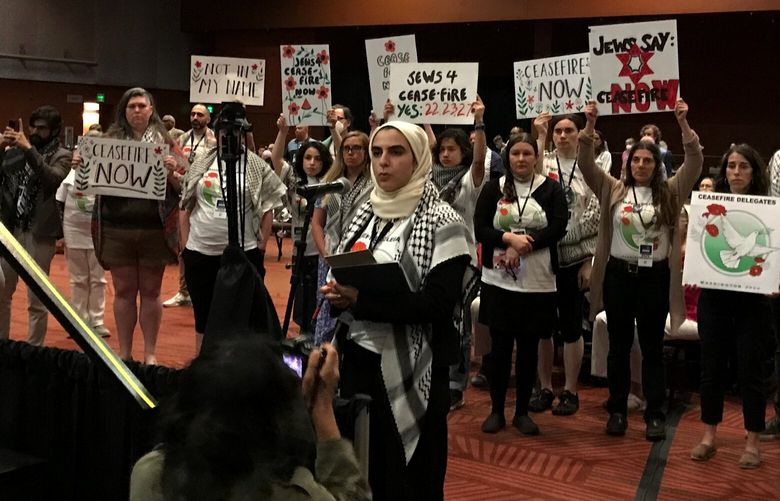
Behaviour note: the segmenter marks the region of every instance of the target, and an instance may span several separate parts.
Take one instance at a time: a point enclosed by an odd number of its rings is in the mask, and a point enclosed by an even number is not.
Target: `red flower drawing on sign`
[[[195,63],[195,67],[197,68],[201,68],[202,64],[200,61],[196,61]]]
[[[634,43],[631,47],[628,52],[615,55],[623,65],[618,75],[621,76],[628,76],[636,86],[644,76],[654,74],[653,70],[647,64],[650,59],[654,56],[654,52],[643,51]]]
[[[297,104],[298,103],[292,102],[288,107],[289,116],[290,115],[297,115],[300,108]]]
[[[317,63],[324,64],[328,64],[329,62],[329,56],[326,50],[322,50],[321,52],[317,54]]]
[[[529,104],[533,104],[535,100],[535,96],[533,95],[529,95],[527,98],[528,105]]]
[[[326,86],[322,86],[318,89],[317,89],[315,93],[317,98],[323,100],[328,98],[329,90]]]
[[[387,40],[384,45],[386,52],[395,52],[396,48],[396,43],[392,40]]]
[[[295,55],[295,49],[292,45],[288,45],[283,47],[282,52],[282,57],[287,58],[291,58]]]
[[[251,67],[253,72],[256,72],[258,67],[258,65],[257,64],[253,64]]]
[[[571,100],[568,100],[565,104],[565,106],[567,110],[571,110],[573,108],[574,104]]]
[[[717,237],[719,235],[719,231],[718,227],[713,224],[707,224],[706,226],[705,224],[705,229],[709,235],[713,237]]]
[[[158,146],[158,147],[154,148],[156,149],[154,150],[156,155],[160,155],[162,152],[162,148]]]
[[[760,265],[755,265],[750,268],[749,273],[751,276],[755,277],[760,276],[763,270],[763,269]]]
[[[284,82],[285,89],[286,91],[290,91],[294,90],[296,86],[296,82],[294,77],[293,76],[289,76]]]

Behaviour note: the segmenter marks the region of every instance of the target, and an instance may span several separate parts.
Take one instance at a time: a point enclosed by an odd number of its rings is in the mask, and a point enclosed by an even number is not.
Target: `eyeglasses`
[[[345,152],[349,154],[362,152],[365,148],[361,145],[357,145],[353,146],[344,146],[343,148]]]
[[[41,131],[50,130],[50,129],[47,124],[30,124],[30,129]]]

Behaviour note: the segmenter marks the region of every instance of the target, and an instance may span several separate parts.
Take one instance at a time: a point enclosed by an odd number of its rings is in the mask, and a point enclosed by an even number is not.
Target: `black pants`
[[[648,268],[642,267],[630,270],[625,266],[625,262],[611,258],[607,264],[604,282],[604,304],[607,316],[609,344],[607,367],[609,393],[608,412],[627,414],[627,400],[630,389],[631,376],[630,369],[630,353],[634,338],[635,326],[642,353],[642,373],[643,391],[647,400],[647,406],[644,416],[646,420],[665,417],[662,407],[665,399],[665,376],[663,364],[663,345],[665,322],[669,309],[670,271],[666,260]]]
[[[705,424],[716,425],[723,419],[725,379],[729,354],[735,351],[737,356],[738,378],[742,400],[744,428],[752,432],[764,431],[766,401],[762,384],[763,353],[770,339],[769,301],[761,295],[737,292],[705,289],[700,293],[698,305],[698,329],[701,340],[701,419]]]
[[[578,276],[581,264],[558,269],[556,276],[556,299],[558,315],[558,324],[564,343],[572,343],[579,341],[582,335],[582,329],[584,294],[579,287]],[[552,333],[551,328],[543,338],[548,340]]]
[[[346,341],[342,349],[343,359],[340,384],[341,394],[345,399],[359,392],[371,396],[369,435],[369,480],[375,501],[390,500],[419,501],[442,500],[447,461],[447,414],[449,409],[448,366],[433,367],[429,401],[417,447],[410,461],[406,464],[403,445],[395,423],[381,373],[379,355],[364,349],[351,341]]]
[[[317,289],[318,269],[319,255],[303,256],[303,269],[301,277],[301,282],[295,292],[293,319],[301,328],[301,334],[306,333],[313,334],[315,325],[313,317],[317,306]],[[292,261],[295,262],[295,256]],[[294,266],[293,273],[295,273]]]
[[[195,321],[195,331],[201,334],[205,333],[209,312],[211,305],[216,278],[220,267],[222,255],[210,256],[185,248],[181,254],[184,265],[186,285],[190,293]],[[264,277],[265,271],[263,263],[264,255],[256,248],[245,252],[248,259],[257,269],[261,276]]]
[[[780,297],[776,297],[771,300],[771,305],[773,325],[772,325],[775,337],[774,371],[776,390],[774,398],[775,415],[780,416]]]
[[[491,405],[491,412],[503,415],[510,374],[513,349],[516,343],[517,347],[515,366],[516,392],[515,415],[527,415],[528,405],[536,375],[539,341],[550,328],[555,316],[555,300],[554,293],[525,293],[504,291],[497,288],[488,286],[483,288],[483,294],[480,307],[497,299],[492,293],[497,292],[499,297],[505,297],[500,306],[515,318],[511,325],[494,318],[489,321],[491,340],[490,367],[488,378],[490,383]],[[496,306],[488,304],[488,310],[495,312]],[[488,294],[484,293],[487,288]]]

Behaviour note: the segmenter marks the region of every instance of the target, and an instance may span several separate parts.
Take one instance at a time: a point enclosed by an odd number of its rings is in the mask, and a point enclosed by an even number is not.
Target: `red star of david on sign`
[[[654,52],[643,51],[634,43],[631,47],[628,52],[617,54],[616,55],[623,65],[618,76],[628,76],[636,86],[644,76],[654,74],[653,70],[648,65],[648,61],[654,56]]]

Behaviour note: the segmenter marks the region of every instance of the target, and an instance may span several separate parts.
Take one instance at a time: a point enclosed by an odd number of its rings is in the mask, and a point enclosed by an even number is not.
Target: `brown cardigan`
[[[593,137],[586,134],[584,130],[579,135],[578,164],[588,185],[599,199],[601,212],[597,245],[591,276],[590,299],[590,319],[594,320],[596,315],[603,309],[603,284],[606,266],[611,250],[611,241],[613,233],[612,220],[613,208],[624,199],[628,188],[623,182],[612,177],[596,166],[594,154]],[[673,176],[666,181],[671,194],[673,214],[678,214],[701,173],[703,157],[698,137],[695,133],[690,137],[682,136],[685,153],[684,162]],[[685,310],[682,283],[681,256],[681,240],[678,229],[678,219],[676,219],[670,235],[671,246],[668,258],[671,275],[669,293],[672,334],[674,334],[685,318]]]

